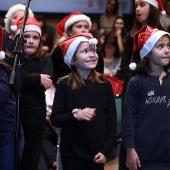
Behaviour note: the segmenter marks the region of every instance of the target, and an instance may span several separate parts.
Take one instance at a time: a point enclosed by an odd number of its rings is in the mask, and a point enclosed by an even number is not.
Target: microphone
[[[29,5],[31,1],[32,0],[27,0],[27,2],[25,4],[26,7],[29,7]]]

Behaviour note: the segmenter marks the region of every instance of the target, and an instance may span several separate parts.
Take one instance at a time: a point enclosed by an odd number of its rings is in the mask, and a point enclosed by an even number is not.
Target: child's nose
[[[89,57],[92,58],[94,57],[94,52],[90,51],[89,52]]]
[[[33,43],[33,38],[30,38],[29,41],[29,43]]]

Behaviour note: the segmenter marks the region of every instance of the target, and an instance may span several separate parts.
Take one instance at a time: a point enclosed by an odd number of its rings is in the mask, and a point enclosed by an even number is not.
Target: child
[[[52,63],[50,58],[45,56],[41,49],[42,48],[42,44],[41,31],[40,26],[37,20],[33,17],[28,17],[25,25],[24,36],[26,43],[24,43],[22,61],[22,67],[23,73],[22,80],[23,82],[20,114],[22,126],[24,131],[25,143],[23,154],[23,157],[21,161],[21,170],[37,170],[37,163],[39,152],[41,147],[41,143],[44,132],[46,125],[46,109],[45,94],[45,90],[51,87],[53,81],[51,80],[53,73]],[[16,20],[14,26],[12,27],[15,32],[15,41],[20,32],[23,20],[23,16],[19,16]]]
[[[12,70],[12,66],[8,64],[4,61],[2,60],[5,58],[5,54],[1,51],[2,49],[2,29],[0,26],[0,169],[3,170],[14,170],[14,158],[15,138],[15,120],[16,112],[15,114],[16,105],[16,101],[11,88],[9,84],[10,74]]]
[[[135,11],[135,20],[133,26],[133,27],[126,37],[126,43],[125,41],[124,51],[122,55],[121,67],[121,71],[122,71],[125,83],[122,95],[122,101],[124,100],[124,96],[126,89],[127,85],[129,81],[134,75],[134,71],[132,71],[129,67],[131,60],[133,45],[133,40],[134,36],[139,29],[143,26],[148,25],[162,30],[163,29],[161,25],[159,20],[160,16],[160,11],[164,11],[161,4],[162,0],[136,0],[134,1]],[[125,163],[126,159],[126,151],[123,147],[123,141],[120,147],[119,160],[119,170],[127,170]],[[136,50],[134,54],[134,59],[137,64],[140,60],[139,51]],[[122,117],[124,116],[123,114]]]
[[[98,59],[98,56],[96,52],[96,48],[97,40],[89,33],[78,34],[69,38],[60,44],[60,47],[63,53],[65,63],[73,70],[68,76],[62,77],[57,85],[53,106],[51,119],[52,125],[62,129],[61,132],[61,141],[60,145],[61,159],[63,167],[63,170],[104,170],[104,164],[111,152],[114,145],[114,141],[116,133],[116,113],[115,100],[110,82],[103,78],[101,74],[95,71]]]
[[[84,33],[89,33],[92,24],[90,18],[82,13],[78,11],[75,11],[68,15],[60,21],[57,25],[57,30],[58,34],[60,37],[60,42],[61,42],[69,37],[73,36],[77,34]],[[59,45],[54,49],[52,56],[51,57],[53,65],[54,73],[53,82],[55,86],[56,86],[57,79],[69,74],[70,74],[71,70],[64,62],[62,53],[60,48]],[[104,68],[103,58],[100,51],[97,51],[97,52],[99,56],[98,64],[96,69],[101,73],[103,73],[103,66]]]
[[[57,31],[60,37],[60,42],[61,42],[69,37],[73,36],[77,34],[84,33],[89,33],[92,24],[90,18],[82,13],[78,11],[75,11],[68,15],[60,21],[57,25]],[[58,79],[69,74],[70,74],[71,70],[68,66],[64,61],[64,58],[61,50],[59,44],[54,50],[52,55],[51,57],[54,71],[53,82],[56,87],[56,83]],[[104,64],[103,59],[103,58],[100,51],[99,50],[97,51],[99,56],[97,68],[96,68],[99,72],[103,73]],[[59,157],[58,156],[59,155],[60,155],[58,148],[57,159],[58,161],[57,165],[58,170],[62,170],[62,165],[59,164],[59,162],[61,162]],[[60,130],[58,130],[58,146],[61,146],[59,145],[60,141]]]
[[[167,71],[169,67],[170,55],[170,37],[169,33],[149,26],[144,26],[135,34],[134,45],[134,50],[138,49],[140,51],[140,55],[141,61],[138,65],[136,70],[137,74],[129,82],[126,93],[125,97],[124,106],[124,121],[123,132],[124,146],[127,151],[126,165],[129,169],[138,170],[170,170],[170,151],[169,147],[170,139],[169,135],[170,131],[170,122],[169,105],[170,93],[168,92],[170,81],[170,73]]]
[[[5,27],[7,33],[8,34],[4,35],[3,48],[4,51],[8,51],[12,53],[13,51],[13,41],[15,37],[15,31],[13,31],[10,29],[11,25],[14,25],[15,21],[16,20],[18,16],[24,16],[25,8],[26,8],[25,5],[21,4],[16,4],[9,8],[9,9],[6,14],[4,19]],[[28,11],[28,15],[32,17],[34,16],[34,15],[31,9],[29,7]]]

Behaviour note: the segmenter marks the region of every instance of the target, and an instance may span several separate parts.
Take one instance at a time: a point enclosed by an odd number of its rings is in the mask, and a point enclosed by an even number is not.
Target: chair
[[[115,98],[116,107],[117,113],[117,128],[116,139],[116,143],[115,144],[117,148],[117,145],[121,143],[122,139],[122,98],[120,97],[116,97],[118,98]]]

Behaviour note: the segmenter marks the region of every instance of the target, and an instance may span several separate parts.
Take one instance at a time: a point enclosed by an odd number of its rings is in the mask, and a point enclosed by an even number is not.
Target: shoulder
[[[131,78],[129,82],[134,82],[132,83],[137,82],[141,82],[143,78],[144,80],[147,75],[142,74],[138,74],[136,75],[135,76]]]
[[[51,58],[53,59],[54,58],[59,58],[57,57],[62,55],[62,52],[60,46],[58,46],[60,45],[56,46],[52,54]]]
[[[136,75],[130,79],[129,83],[128,84],[128,88],[132,89],[133,88],[140,88],[148,83],[148,82],[147,78],[150,77],[146,74],[140,74]]]
[[[68,79],[69,79],[66,75],[66,77],[61,78],[58,82],[57,86],[61,86],[68,85]]]
[[[111,87],[112,87],[111,81],[113,80],[108,80],[107,78],[103,78],[103,83],[102,83],[106,88]]]
[[[43,56],[40,61],[45,62],[51,62],[51,57],[47,56]]]
[[[107,16],[104,14],[100,16],[100,19],[103,19]]]
[[[3,75],[9,75],[10,73],[9,69],[4,65],[0,63],[0,74]]]

